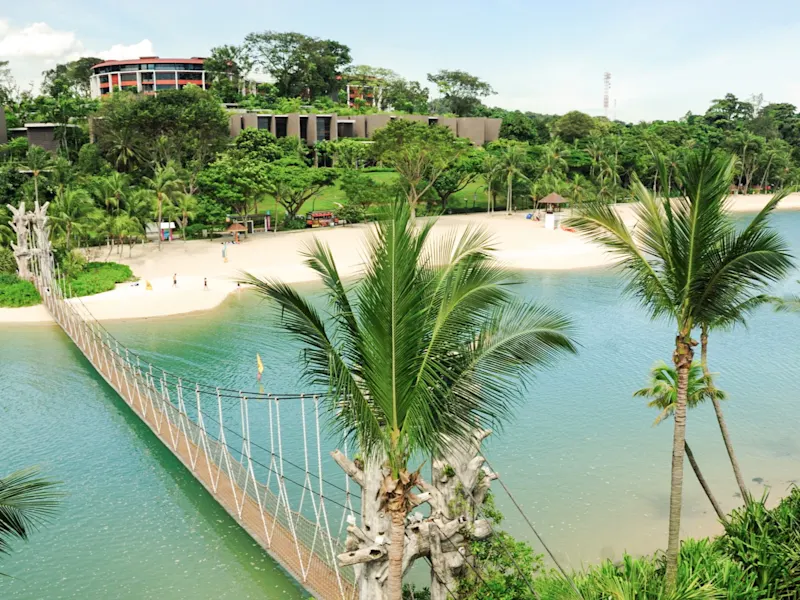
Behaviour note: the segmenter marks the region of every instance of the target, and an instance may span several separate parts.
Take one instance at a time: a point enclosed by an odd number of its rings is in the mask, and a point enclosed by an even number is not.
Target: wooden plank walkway
[[[313,596],[320,600],[351,600],[356,594],[351,573],[339,572],[318,554],[325,538],[315,544],[315,551],[291,532],[279,515],[286,507],[277,500],[275,516],[258,504],[265,505],[265,494],[276,495],[260,484],[258,493],[245,467],[230,454],[229,450],[208,434],[158,392],[152,379],[107,345],[89,325],[63,300],[48,293],[42,293],[46,305],[56,321],[67,334],[94,368],[162,442],[172,452],[237,523],[242,527]],[[317,525],[293,511],[290,516],[293,524]],[[327,536],[326,532],[320,530],[319,535]]]

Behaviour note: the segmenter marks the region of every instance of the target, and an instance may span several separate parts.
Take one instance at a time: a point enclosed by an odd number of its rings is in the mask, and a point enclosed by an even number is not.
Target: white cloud
[[[20,29],[13,29],[7,21],[1,21],[0,26],[0,57],[49,58],[57,58],[72,53],[80,52],[82,45],[77,39],[73,32],[57,31],[44,22],[32,24]]]
[[[116,44],[105,50],[87,49],[73,31],[60,31],[43,22],[29,24],[23,27],[13,27],[7,19],[0,19],[0,60],[7,60],[18,85],[24,89],[31,87],[37,88],[41,81],[41,73],[57,64],[76,59],[82,56],[93,56],[107,60],[137,58],[141,56],[154,56],[155,52],[152,42],[147,39],[130,45]]]

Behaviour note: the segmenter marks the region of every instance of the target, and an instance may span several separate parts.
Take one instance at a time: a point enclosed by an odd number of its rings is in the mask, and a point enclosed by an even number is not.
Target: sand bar
[[[108,259],[128,264],[140,279],[139,285],[119,284],[115,290],[81,299],[90,312],[99,320],[151,318],[202,311],[217,307],[237,286],[235,282],[243,271],[292,283],[316,281],[317,275],[303,264],[302,250],[315,238],[329,245],[344,277],[357,276],[361,268],[365,244],[371,225],[357,225],[335,228],[261,234],[254,235],[237,245],[228,245],[226,262],[222,259],[222,240],[177,241],[163,245],[160,252],[155,243],[135,246],[130,257],[126,247],[120,257],[115,250]],[[497,258],[509,268],[523,270],[567,270],[608,266],[612,261],[602,248],[581,238],[578,234],[560,230],[546,230],[541,223],[526,219],[527,212],[519,212],[509,216],[499,212],[492,215],[482,214],[456,215],[439,218],[433,230],[433,237],[462,232],[468,226],[485,227],[495,240]],[[46,323],[52,321],[43,306],[22,308],[0,308],[0,323],[10,324]],[[731,207],[735,212],[753,212],[762,208],[770,196],[736,196]],[[780,208],[784,210],[800,210],[800,194],[793,194],[782,201]],[[618,210],[628,224],[634,224],[633,205],[619,205]],[[107,250],[101,248],[93,250],[92,260],[106,260]],[[177,274],[177,288],[172,285],[172,274]],[[204,277],[208,279],[208,290],[203,287]],[[147,289],[146,282],[150,282],[152,290]]]

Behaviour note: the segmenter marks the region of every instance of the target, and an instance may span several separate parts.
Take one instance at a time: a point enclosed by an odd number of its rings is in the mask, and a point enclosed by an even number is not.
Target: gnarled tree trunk
[[[431,516],[430,520],[431,600],[447,600],[455,594],[459,580],[467,574],[473,559],[469,551],[469,541],[488,538],[493,532],[488,521],[479,517],[480,508],[486,498],[491,482],[497,476],[484,466],[485,461],[480,452],[482,442],[491,432],[487,430],[475,430],[468,443],[452,443],[443,457],[432,460],[432,483],[419,482],[420,488],[430,493]]]

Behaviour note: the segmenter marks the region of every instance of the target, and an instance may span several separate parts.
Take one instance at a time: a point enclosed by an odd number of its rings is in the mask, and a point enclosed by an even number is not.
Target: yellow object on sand
[[[146,281],[146,290],[151,291],[152,291],[152,286],[150,282],[148,281]]]

